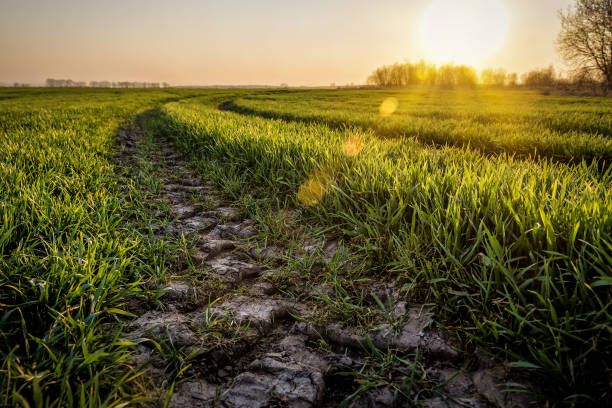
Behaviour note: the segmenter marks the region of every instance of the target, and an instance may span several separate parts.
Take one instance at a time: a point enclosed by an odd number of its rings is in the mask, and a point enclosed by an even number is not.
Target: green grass
[[[609,403],[612,350],[612,173],[609,169],[612,101],[601,98],[547,97],[528,92],[454,91],[360,91],[176,90],[0,89],[0,358],[0,404],[112,406],[141,399],[145,390],[127,360],[129,345],[120,340],[121,305],[141,291],[142,281],[163,279],[168,266],[168,249],[147,234],[146,189],[158,189],[155,178],[141,173],[138,186],[124,179],[114,162],[116,129],[138,115],[149,136],[172,140],[226,194],[264,220],[263,209],[297,209],[299,222],[342,238],[351,252],[352,270],[329,266],[337,295],[319,299],[350,321],[352,309],[365,299],[351,284],[369,278],[396,281],[408,300],[436,303],[437,319],[468,346],[483,345],[503,360],[543,377],[545,398],[555,403],[594,406]],[[380,375],[404,375],[397,355],[372,349],[372,357],[357,376],[366,384],[376,384]],[[388,97],[398,98],[398,110],[389,117],[380,117],[377,107]],[[354,158],[346,155],[342,145],[349,138],[355,151],[364,148]],[[309,274],[311,259],[289,265]],[[284,239],[283,231],[270,224],[270,239]],[[237,112],[218,110],[219,105]]]
[[[280,92],[276,91],[261,95],[247,95],[236,99],[225,107],[237,112],[271,118],[321,123],[334,127],[356,126],[366,129],[373,129],[380,137],[410,137],[428,144],[440,145],[467,146],[482,152],[495,154],[503,152],[521,157],[544,157],[566,162],[599,161],[602,167],[608,167],[612,159],[612,106],[606,98],[583,98],[542,96],[535,93],[523,91],[375,91],[322,91]],[[382,117],[379,113],[379,107],[386,98],[397,98],[397,109],[390,117]]]
[[[191,153],[193,162],[203,168],[223,168],[217,182],[238,192],[247,190],[259,200],[300,208],[303,222],[322,226],[346,239],[372,271],[413,288],[412,299],[427,297],[436,303],[439,318],[468,343],[482,344],[497,351],[498,357],[541,374],[551,386],[548,391],[570,404],[576,401],[602,401],[609,397],[611,321],[612,207],[612,174],[595,163],[565,164],[546,158],[536,161],[514,158],[506,154],[483,155],[476,149],[432,146],[411,138],[380,139],[374,131],[350,127],[343,129],[314,122],[277,120],[218,111],[216,104],[220,98],[213,96],[170,104],[151,114],[148,124],[161,135],[169,136],[180,148]],[[327,190],[320,203],[305,207],[296,198],[300,187],[308,178],[320,181]],[[286,105],[315,106],[321,93],[282,93]],[[359,138],[365,147],[357,157],[346,157],[341,147],[347,138]],[[603,137],[590,136],[597,147]],[[372,92],[372,101],[381,99],[380,93]],[[426,99],[442,98],[434,93]],[[609,109],[604,100],[600,109]],[[450,102],[449,111],[458,108]],[[417,97],[408,93],[405,99]]]
[[[165,258],[164,246],[134,231],[132,227],[144,221],[140,217],[142,196],[134,186],[121,181],[113,164],[116,131],[120,125],[129,123],[131,117],[145,108],[182,97],[181,93],[164,91],[24,90],[0,89],[0,269],[0,406],[113,406],[125,402],[140,400],[145,393],[138,382],[138,375],[127,363],[130,342],[122,341],[119,330],[109,331],[107,325],[123,315],[122,304],[129,298],[141,292],[140,283],[154,277],[159,278]]]

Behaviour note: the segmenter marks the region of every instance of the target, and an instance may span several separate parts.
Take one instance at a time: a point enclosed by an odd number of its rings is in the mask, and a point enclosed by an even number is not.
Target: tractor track
[[[360,371],[365,357],[364,345],[369,343],[385,352],[389,348],[402,355],[419,353],[418,369],[411,367],[419,378],[411,392],[423,392],[422,407],[479,407],[525,405],[527,399],[503,394],[499,385],[508,381],[506,370],[484,356],[466,356],[434,325],[429,308],[398,298],[392,288],[383,293],[393,298],[395,306],[392,313],[407,323],[398,328],[383,322],[367,334],[338,321],[322,326],[309,322],[309,313],[313,309],[312,296],[288,297],[265,278],[269,265],[282,263],[284,254],[276,248],[259,248],[252,242],[258,231],[255,221],[242,218],[238,209],[224,204],[213,188],[191,171],[185,158],[168,141],[159,141],[154,159],[160,164],[159,179],[162,186],[157,199],[168,204],[173,214],[169,223],[154,223],[151,227],[158,240],[184,236],[195,248],[170,281],[163,285],[162,307],[144,303],[133,309],[138,316],[129,323],[129,337],[166,341],[170,338],[175,347],[195,356],[174,387],[169,407],[264,407],[275,406],[298,407],[335,407],[362,386],[339,373]],[[162,406],[172,379],[167,370],[168,362],[150,343],[144,342],[133,349],[132,364],[146,369],[147,376],[159,391],[150,406]],[[350,407],[384,407],[411,406],[408,398],[383,381],[360,393],[349,402]],[[125,167],[135,166],[143,131],[135,129],[119,131],[119,158]],[[338,246],[336,241],[319,244],[322,256],[331,256]],[[203,207],[191,200],[195,194],[219,205]],[[419,388],[426,383],[437,392],[424,392]],[[322,341],[330,346],[325,350],[318,346]],[[408,376],[393,381],[411,381]]]

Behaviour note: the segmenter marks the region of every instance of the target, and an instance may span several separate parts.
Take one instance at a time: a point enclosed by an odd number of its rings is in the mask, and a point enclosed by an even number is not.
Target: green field
[[[264,117],[307,122],[324,123],[335,128],[349,126],[374,130],[379,137],[402,137],[413,138],[427,145],[467,146],[485,153],[504,153],[520,157],[546,157],[556,161],[575,162],[596,160],[609,162],[612,158],[612,113],[610,104],[599,98],[544,97],[535,93],[516,91],[499,92],[491,91],[422,91],[407,92],[377,91],[375,97],[368,91],[305,93],[278,93],[273,95],[246,95],[233,101],[230,107],[233,111]],[[396,98],[397,110],[388,117],[380,116],[379,106],[384,98]]]
[[[139,376],[126,361],[131,344],[120,336],[124,302],[145,290],[144,282],[162,280],[177,250],[147,233],[149,217],[141,187],[124,177],[115,159],[117,130],[138,122],[150,137],[172,143],[188,155],[192,167],[251,215],[278,209],[296,211],[299,224],[341,239],[354,255],[354,266],[335,277],[347,291],[334,310],[338,314],[365,306],[353,305],[360,280],[371,277],[396,284],[406,301],[434,303],[437,321],[469,351],[481,345],[501,360],[540,379],[543,398],[558,404],[596,406],[610,401],[612,366],[612,100],[604,98],[553,97],[525,91],[223,90],[115,90],[0,89],[0,372],[0,405],[106,405],[137,401],[144,395]],[[378,107],[390,97],[397,109],[382,116]]]

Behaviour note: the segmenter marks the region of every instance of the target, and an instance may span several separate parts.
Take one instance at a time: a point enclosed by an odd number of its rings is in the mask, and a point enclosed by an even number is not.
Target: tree
[[[451,64],[447,64],[440,66],[437,72],[437,81],[436,83],[439,87],[449,89],[455,87],[456,83],[454,72],[454,66]]]
[[[484,85],[485,85],[489,86],[494,84],[494,78],[493,80],[494,74],[494,70],[489,68],[481,71],[480,76],[480,82]]]
[[[529,88],[550,88],[554,86],[556,81],[556,77],[554,69],[551,64],[548,68],[538,69],[533,70],[523,74],[521,78],[522,84]]]
[[[604,92],[612,91],[612,0],[576,0],[576,3],[565,12],[561,11],[559,13],[562,28],[558,36],[557,42],[559,51],[562,56],[574,69],[582,77],[590,77],[601,81]]]
[[[459,65],[453,67],[455,82],[456,86],[467,87],[475,87],[477,83],[478,78],[476,70],[472,67],[465,65]]]
[[[510,87],[516,87],[516,86],[518,82],[518,74],[515,72],[508,74],[506,78],[506,85]]]
[[[480,76],[480,80],[483,85],[499,87],[505,86],[507,73],[505,69],[501,68],[494,70],[489,68],[482,70]]]
[[[435,65],[426,63],[423,59],[416,63],[406,62],[383,66],[376,69],[367,79],[367,84],[383,87],[400,87],[424,85],[431,86],[438,86],[444,88],[454,88],[455,86],[466,87],[475,87],[478,79],[476,71],[472,66],[448,64],[437,67]],[[503,71],[503,75],[505,78],[505,70],[498,70],[493,73],[498,74]]]

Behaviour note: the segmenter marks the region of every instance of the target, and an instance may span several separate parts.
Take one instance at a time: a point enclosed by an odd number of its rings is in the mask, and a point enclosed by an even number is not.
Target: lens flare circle
[[[344,154],[350,157],[355,157],[360,153],[363,148],[363,144],[361,140],[358,136],[352,136],[348,138],[343,142],[342,150]]]
[[[313,206],[319,203],[324,196],[332,186],[334,174],[332,169],[328,167],[323,167],[312,172],[311,173],[306,181],[299,186],[297,195],[298,200],[305,206]]]
[[[384,100],[381,104],[379,108],[380,115],[384,117],[387,117],[394,113],[397,108],[399,103],[396,97],[389,97]]]
[[[309,206],[313,206],[319,203],[319,202],[323,197],[325,193],[324,187],[319,181],[309,179],[301,185],[298,190],[298,200],[304,205]]]
[[[502,0],[468,0],[464,1],[448,0],[434,0],[426,10],[422,19],[419,33],[422,46],[428,54],[428,58],[438,62],[449,62],[469,64],[477,64],[501,49],[507,36],[509,25],[509,14]]]

